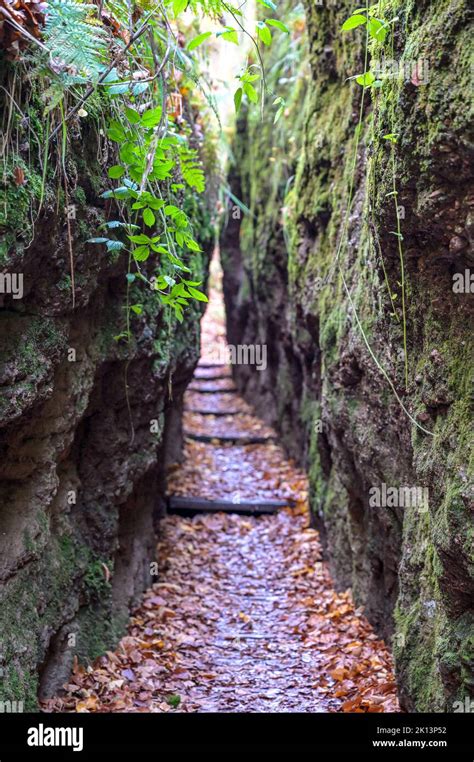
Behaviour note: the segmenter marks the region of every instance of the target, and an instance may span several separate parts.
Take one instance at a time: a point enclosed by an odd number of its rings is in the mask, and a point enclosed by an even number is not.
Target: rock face
[[[181,325],[165,311],[151,291],[141,286],[135,300],[143,304],[143,313],[132,320],[130,344],[114,339],[124,328],[127,258],[87,242],[109,211],[100,197],[113,148],[97,132],[92,119],[70,124],[65,164],[69,180],[66,199],[60,184],[61,167],[50,164],[43,189],[35,141],[43,142],[46,134],[30,90],[24,90],[27,119],[14,122],[19,151],[8,156],[1,182],[1,274],[23,274],[23,298],[6,293],[0,294],[0,544],[0,601],[1,661],[0,700],[23,703],[23,709],[35,710],[38,687],[40,696],[50,696],[67,678],[75,656],[81,661],[96,657],[112,645],[124,631],[128,613],[141,591],[153,583],[155,548],[152,516],[159,514],[166,460],[179,457],[181,399],[199,356],[199,307],[190,309]],[[193,255],[191,266],[196,276],[205,277],[210,250],[210,225],[204,203],[193,198],[201,230],[194,229],[206,253]],[[75,278],[75,304],[72,308],[70,269],[71,251]],[[65,201],[72,211],[69,222],[64,213]]]
[[[397,17],[393,42],[370,42],[368,61],[381,72],[382,87],[369,91],[345,79],[364,70],[364,34],[360,29],[344,34],[339,29],[354,8],[306,3],[306,40],[302,37],[303,17],[287,15],[292,32],[285,51],[271,48],[265,59],[271,88],[286,99],[285,114],[275,126],[269,106],[262,124],[255,114],[242,115],[235,140],[235,162],[230,171],[231,190],[251,211],[245,215],[231,206],[221,240],[229,342],[267,345],[268,369],[234,366],[234,377],[241,391],[280,432],[287,449],[307,466],[310,475],[312,509],[320,527],[335,581],[349,587],[379,632],[393,641],[401,700],[408,711],[452,711],[473,692],[472,457],[470,466],[473,295],[452,286],[472,265],[472,215],[468,195],[470,160],[466,98],[471,75],[468,60],[467,2],[381,2],[382,19]],[[401,281],[405,280],[408,384],[405,379]]]

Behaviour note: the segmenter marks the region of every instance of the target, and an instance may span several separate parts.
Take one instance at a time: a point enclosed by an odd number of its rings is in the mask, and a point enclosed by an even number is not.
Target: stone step
[[[208,375],[196,375],[196,372],[193,378],[193,382],[198,381],[205,381],[210,382],[220,380],[232,380],[232,376],[228,374]]]
[[[235,394],[238,390],[235,387],[230,389],[226,388],[222,389],[220,388],[216,388],[208,387],[198,388],[191,384],[188,388],[189,392],[190,391],[206,394],[215,394],[219,393],[220,394],[225,393],[223,394],[231,393]]]
[[[259,444],[269,444],[275,442],[275,437],[271,436],[238,435],[218,435],[196,434],[185,430],[184,436],[189,439],[200,442],[214,444],[231,444],[237,446],[241,446]]]
[[[207,368],[205,369],[218,368],[223,369],[229,367],[228,365],[220,363],[212,363],[204,361],[200,361],[196,367],[199,368]]]
[[[221,411],[210,411],[195,409],[186,408],[185,411],[194,414],[205,415],[222,416],[220,417],[231,415],[246,415],[248,416],[252,414],[247,412],[237,410]]]
[[[250,515],[275,514],[277,511],[290,505],[290,501],[272,500],[243,500],[235,503],[229,500],[210,500],[192,497],[167,496],[167,510],[169,514],[176,514],[186,516],[192,516],[201,513],[210,513],[223,512]]]

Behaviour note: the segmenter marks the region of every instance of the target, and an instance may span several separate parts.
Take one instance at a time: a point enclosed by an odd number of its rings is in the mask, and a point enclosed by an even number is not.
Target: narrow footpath
[[[89,668],[77,665],[61,696],[44,704],[45,711],[112,712],[367,712],[398,711],[390,653],[359,610],[354,607],[349,592],[336,592],[321,554],[318,533],[310,527],[306,476],[285,458],[276,433],[256,417],[234,388],[229,366],[215,361],[225,347],[223,309],[218,270],[214,261],[212,298],[203,322],[203,357],[185,399],[185,462],[170,469],[168,488],[170,513],[162,521],[158,551],[159,581],[150,588],[130,621],[129,631],[114,653],[109,652]]]

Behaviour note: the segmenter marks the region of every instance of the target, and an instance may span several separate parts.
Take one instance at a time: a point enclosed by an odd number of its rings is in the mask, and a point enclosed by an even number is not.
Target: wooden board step
[[[203,376],[194,374],[196,375],[193,376],[193,381],[205,381],[210,382],[218,380],[232,380],[232,376],[230,375],[226,375],[222,374],[211,376],[207,375]]]
[[[185,431],[184,436],[189,439],[200,442],[214,444],[232,444],[237,446],[242,445],[264,444],[275,443],[275,437],[269,436],[238,435],[232,436],[226,435],[222,436],[199,434]]]
[[[167,496],[167,509],[168,513],[186,516],[192,516],[201,513],[212,513],[221,512],[234,513],[248,515],[274,514],[281,509],[290,506],[292,501],[270,500],[243,500],[235,503],[229,500],[210,500],[192,497]]]
[[[235,394],[238,390],[235,388],[228,389],[210,388],[212,387],[197,388],[191,384],[188,388],[189,392],[190,391],[207,394],[226,393],[231,393]]]
[[[222,363],[214,362],[198,362],[198,363],[195,368],[230,368],[230,365],[223,365]]]
[[[185,411],[193,414],[206,415],[221,416],[221,417],[229,415],[252,415],[246,412],[237,410],[221,411],[210,411],[186,408]]]

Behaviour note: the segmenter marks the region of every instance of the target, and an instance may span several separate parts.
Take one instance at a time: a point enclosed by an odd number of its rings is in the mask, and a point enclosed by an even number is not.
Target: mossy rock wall
[[[387,20],[397,16],[392,57],[402,65],[403,77],[387,79],[375,94],[365,93],[357,160],[354,153],[362,90],[345,79],[364,70],[363,31],[342,34],[340,28],[354,5],[306,3],[306,44],[300,37],[302,24],[292,26],[292,39],[300,38],[298,69],[294,77],[281,76],[271,49],[267,56],[270,86],[287,98],[285,119],[274,125],[270,108],[262,123],[255,113],[244,114],[239,121],[230,176],[232,190],[251,210],[240,218],[231,207],[221,240],[229,340],[235,344],[267,344],[268,368],[260,372],[247,365],[233,368],[240,389],[279,430],[286,448],[306,465],[310,475],[312,509],[321,530],[336,584],[350,587],[378,631],[393,642],[402,705],[410,711],[452,711],[473,692],[473,651],[472,456],[469,446],[472,430],[473,294],[453,292],[453,276],[473,267],[472,250],[473,227],[468,195],[470,162],[468,97],[472,71],[468,59],[468,4],[461,0],[418,2],[380,2],[381,15]],[[428,505],[372,507],[370,489],[384,484],[394,488],[413,486],[428,489]],[[405,384],[400,278],[401,270],[393,192],[393,150],[406,282],[408,388]],[[381,47],[371,44],[372,61],[382,59]],[[348,190],[353,177],[353,205],[347,215]],[[346,226],[347,242],[337,257],[338,244]],[[371,351],[391,379],[393,389],[375,363]],[[395,318],[384,269],[394,297]],[[396,134],[396,147],[383,136]]]
[[[67,224],[61,169],[53,151],[43,184],[43,148],[47,137],[41,96],[16,70],[14,96],[23,116],[2,96],[2,115],[13,120],[13,144],[6,151],[0,183],[0,258],[2,274],[23,274],[23,298],[0,294],[0,700],[35,711],[38,695],[49,696],[67,679],[75,657],[82,663],[103,654],[123,634],[129,611],[144,588],[156,581],[153,518],[159,515],[167,459],[179,457],[179,415],[184,391],[199,357],[199,306],[190,307],[182,324],[166,313],[151,290],[133,283],[130,298],[143,304],[143,312],[132,319],[132,338],[129,345],[114,338],[125,329],[127,258],[88,242],[111,212],[99,195],[107,186],[107,166],[114,162],[114,148],[104,138],[107,115],[101,103],[90,103],[88,119],[72,119],[68,126],[68,143],[64,160],[68,181],[68,199],[75,213]],[[190,197],[185,203],[194,204],[195,233],[204,251],[189,264],[197,278],[205,279],[212,240],[207,201]],[[12,91],[12,68],[0,63],[3,84]],[[71,248],[76,282],[74,309],[72,305],[70,266]],[[173,430],[172,453],[166,443],[171,425]]]

